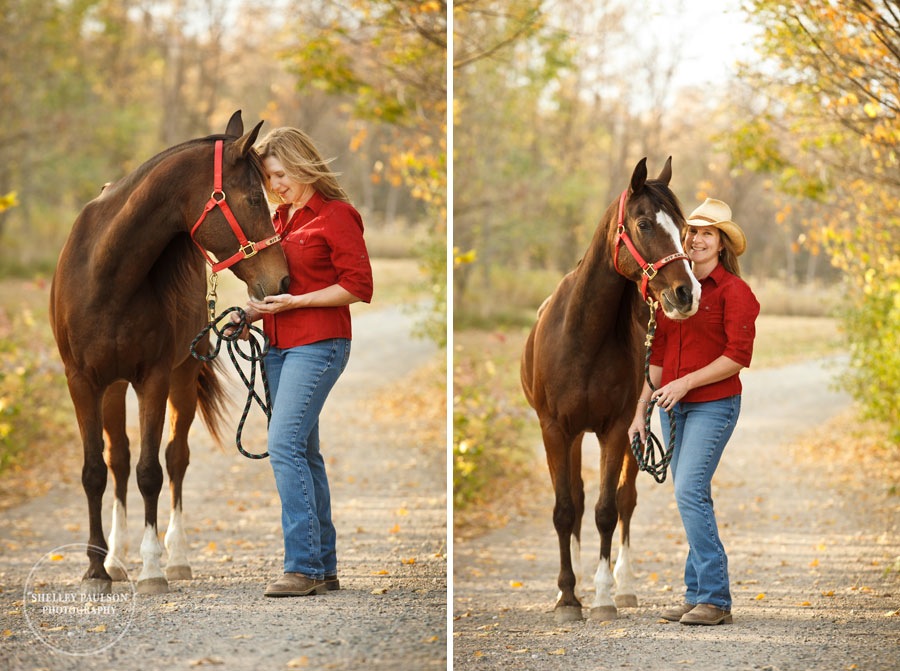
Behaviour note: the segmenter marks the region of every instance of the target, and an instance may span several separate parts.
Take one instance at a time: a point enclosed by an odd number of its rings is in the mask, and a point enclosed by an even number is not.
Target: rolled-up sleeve
[[[326,229],[326,236],[331,252],[331,260],[337,276],[337,283],[354,296],[367,303],[371,302],[373,294],[373,276],[369,257],[363,235],[363,224],[360,216],[356,210],[339,201],[333,201],[328,205],[334,208],[328,214],[328,225]]]
[[[755,336],[755,323],[760,310],[760,305],[748,286],[742,282],[731,282],[726,286],[727,295],[724,300],[725,314],[724,324],[726,341],[724,350],[722,354],[744,367],[748,367],[751,361]]]

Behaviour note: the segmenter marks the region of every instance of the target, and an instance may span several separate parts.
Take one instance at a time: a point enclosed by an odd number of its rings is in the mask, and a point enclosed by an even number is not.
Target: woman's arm
[[[741,371],[745,367],[726,356],[722,355],[707,365],[682,377],[677,379],[658,389],[652,396],[657,399],[658,406],[668,411],[692,389],[714,383],[727,378]]]
[[[362,300],[336,283],[328,287],[301,295],[283,294],[266,296],[262,301],[250,300],[247,305],[260,316],[264,314],[274,314],[288,310],[312,307],[335,307],[349,305]]]

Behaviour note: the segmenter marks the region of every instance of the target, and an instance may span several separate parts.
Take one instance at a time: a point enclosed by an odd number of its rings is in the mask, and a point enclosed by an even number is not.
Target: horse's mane
[[[138,184],[160,163],[175,154],[198,145],[210,143],[220,140],[235,140],[234,136],[224,135],[211,135],[206,137],[192,139],[171,147],[160,152],[146,161],[130,173],[104,188],[101,195],[111,198],[120,192],[129,193]],[[256,175],[262,182],[265,178],[265,174],[261,159],[256,151],[249,151],[246,157]]]

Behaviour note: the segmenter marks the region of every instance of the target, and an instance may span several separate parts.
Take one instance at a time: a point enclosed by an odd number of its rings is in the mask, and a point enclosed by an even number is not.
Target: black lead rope
[[[264,411],[268,422],[271,418],[271,402],[269,385],[263,360],[269,349],[269,342],[262,330],[248,323],[245,311],[238,307],[230,307],[216,317],[211,319],[209,323],[193,340],[190,347],[191,354],[200,361],[209,362],[214,360],[219,354],[222,342],[226,342],[226,347],[234,366],[248,391],[247,400],[237,428],[236,443],[238,451],[246,457],[253,459],[263,459],[269,456],[268,452],[257,454],[245,451],[242,446],[242,431],[251,407],[254,402]],[[210,337],[210,352],[205,355],[198,352],[195,348],[211,330],[217,337],[214,345]],[[250,330],[249,353],[244,351],[239,345],[240,336],[245,326]],[[238,322],[234,322],[229,319],[226,325],[220,329],[218,323],[232,312],[237,312],[240,318]],[[260,397],[255,388],[257,370],[259,370],[265,397]],[[239,364],[238,355],[250,364],[250,375],[246,375]]]
[[[663,483],[667,475],[667,470],[673,455],[676,436],[676,424],[673,412],[668,412],[669,422],[669,438],[668,447],[664,450],[661,442],[651,431],[651,422],[653,410],[658,400],[652,397],[647,404],[645,416],[645,432],[647,436],[646,442],[642,446],[639,432],[635,434],[632,441],[631,448],[640,470],[647,472],[659,483]],[[648,324],[645,345],[644,376],[652,391],[657,391],[650,378],[650,365],[651,349],[656,329],[655,311],[658,304],[648,297],[647,301],[650,311],[650,318]]]

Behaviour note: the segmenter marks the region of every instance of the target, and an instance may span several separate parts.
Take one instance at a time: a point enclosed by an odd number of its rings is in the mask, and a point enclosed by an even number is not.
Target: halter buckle
[[[643,269],[643,273],[648,281],[652,281],[658,273],[657,267],[653,265],[650,265]]]
[[[243,254],[243,258],[249,258],[256,255],[258,251],[255,242],[249,242],[245,245],[241,245],[240,250]]]

